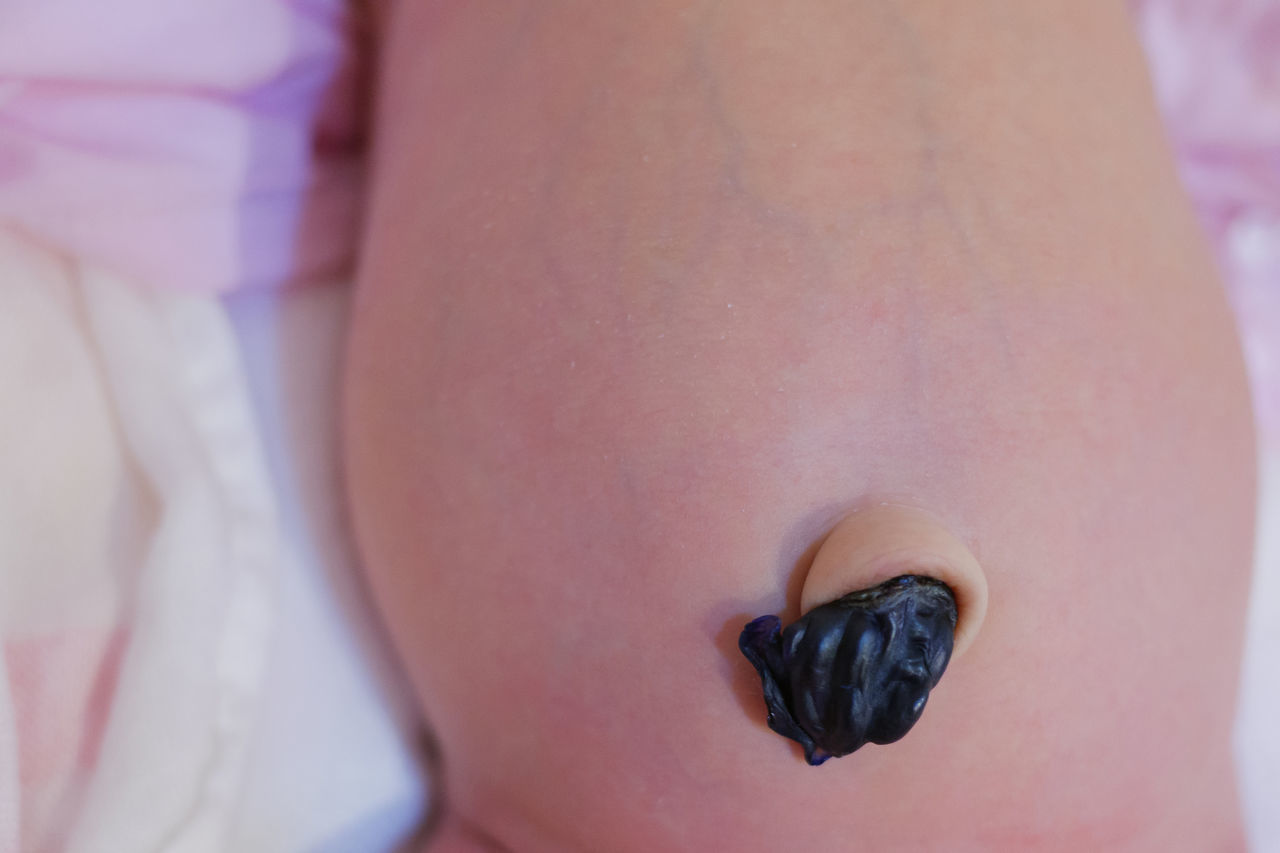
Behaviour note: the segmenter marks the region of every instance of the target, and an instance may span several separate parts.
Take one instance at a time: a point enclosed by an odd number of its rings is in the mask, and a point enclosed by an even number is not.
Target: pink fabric
[[[334,0],[5,0],[0,3],[0,223],[17,227],[40,242],[149,286],[208,292],[305,280],[338,270],[350,261],[356,235],[360,181],[359,48],[362,30],[352,4]]]
[[[15,310],[0,313],[16,382],[38,401],[50,397],[19,357],[47,366],[59,352],[66,403],[46,420],[82,432],[73,442],[32,419],[32,440],[48,438],[50,460],[104,435],[96,480],[77,456],[76,494],[84,498],[86,480],[101,481],[101,499],[84,509],[81,528],[101,533],[101,541],[75,536],[56,544],[86,601],[68,602],[47,549],[9,573],[30,575],[21,611],[4,626],[1,660],[0,741],[0,850],[62,847],[73,818],[81,818],[83,849],[121,837],[165,812],[186,817],[188,800],[163,801],[178,780],[197,779],[205,812],[236,793],[238,755],[229,751],[227,731],[245,727],[260,662],[242,648],[243,624],[265,620],[249,603],[273,548],[258,535],[273,513],[260,505],[268,491],[245,476],[251,421],[243,415],[229,345],[205,346],[182,318],[217,320],[211,304],[133,302],[132,285],[205,294],[253,286],[276,286],[330,274],[349,264],[357,234],[361,178],[359,106],[361,27],[351,4],[335,0],[0,0],[0,224],[56,251],[49,260],[27,259],[27,245],[0,251],[1,272],[21,269],[31,298],[18,312],[15,283],[0,282]],[[1271,0],[1134,0],[1134,10],[1184,177],[1219,253],[1242,328],[1265,441],[1280,447],[1280,116],[1280,7]],[[232,562],[245,563],[243,588],[198,587],[194,593],[148,599],[156,623],[138,628],[137,612],[103,591],[136,586],[136,578],[113,568],[92,588],[80,577],[94,567],[76,547],[105,555],[116,483],[139,475],[124,462],[148,451],[167,465],[197,460],[162,498],[208,526],[202,544],[241,536],[229,556],[193,548],[206,563],[192,581],[235,579]],[[166,418],[145,418],[146,392],[165,403],[203,376],[209,350],[214,350],[216,406],[204,397]],[[111,406],[151,427],[170,424],[196,448],[184,449],[173,436],[115,436]],[[102,773],[102,767],[160,766],[144,750],[161,748],[197,769],[166,767],[152,785],[137,772]],[[88,288],[60,265],[67,258],[115,273],[128,286]],[[154,322],[157,355],[124,351],[143,337],[121,319]],[[190,704],[145,714],[154,684]],[[123,366],[111,381],[112,404],[100,400],[102,352]],[[201,736],[216,731],[223,771],[211,776]],[[67,494],[49,492],[49,516],[69,530]],[[97,293],[99,329],[83,330],[84,292]],[[142,368],[190,367],[167,389]],[[168,580],[193,559],[164,561],[159,556],[154,579]],[[225,663],[218,686],[178,684],[215,668]],[[214,507],[187,503],[189,479]],[[31,304],[47,296],[53,303],[42,326]],[[204,721],[205,688],[222,702]],[[219,838],[202,824],[185,827],[192,837]],[[49,466],[43,462],[30,481],[47,485]],[[14,452],[11,465],[22,470],[29,454]],[[203,631],[186,650],[173,641]],[[123,841],[112,849],[145,849]],[[65,387],[74,373],[84,386]]]
[[[1132,5],[1148,54],[1156,89],[1185,182],[1218,253],[1242,333],[1264,442],[1280,445],[1280,5],[1271,0],[1139,0]]]
[[[0,0],[0,399],[13,417],[0,422],[0,762],[0,851],[222,850],[246,836],[263,852],[308,848],[388,798],[387,753],[403,747],[388,738],[345,775],[383,799],[336,785],[346,801],[307,814],[261,811],[266,819],[255,829],[241,803],[263,723],[262,694],[282,611],[276,584],[293,558],[286,549],[220,292],[345,277],[353,258],[362,189],[363,68],[368,38],[359,3],[338,0]],[[344,717],[351,741],[368,745],[379,720]]]
[[[27,827],[28,839],[39,838],[51,849],[61,849],[67,841],[60,831],[69,828],[67,816],[74,813],[84,789],[84,781],[95,767],[127,635],[126,628],[80,628],[31,637],[10,638],[3,646],[13,699],[18,755],[18,782],[22,790],[21,825]]]

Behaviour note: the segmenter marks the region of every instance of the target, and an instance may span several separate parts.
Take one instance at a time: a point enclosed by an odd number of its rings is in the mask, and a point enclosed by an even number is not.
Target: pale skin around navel
[[[428,850],[549,851],[1205,851],[1243,848],[1229,744],[1254,525],[1254,439],[1240,352],[1220,284],[1175,175],[1123,3],[906,0],[899,2],[447,2],[393,5],[383,51],[375,177],[346,375],[346,443],[352,512],[373,594],[443,753],[447,816]],[[741,626],[759,614],[799,615],[806,570],[823,540],[851,511],[883,501],[924,509],[981,565],[986,615],[906,736],[815,767],[766,725],[759,678],[735,647]]]

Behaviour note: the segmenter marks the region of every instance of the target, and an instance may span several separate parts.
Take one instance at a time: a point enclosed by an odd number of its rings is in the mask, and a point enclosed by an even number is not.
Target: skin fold
[[[1122,3],[908,0],[897,2],[410,2],[390,6],[378,103],[376,170],[347,365],[345,437],[351,506],[369,581],[442,752],[448,816],[430,850],[594,851],[811,850],[1227,850],[1243,848],[1229,747],[1254,525],[1254,438],[1240,351],[1220,286],[1174,172]],[[986,573],[990,599],[981,635],[948,669],[909,737],[815,768],[766,727],[759,678],[735,646],[742,625],[763,612],[795,620],[804,569],[821,539],[853,506],[879,497],[927,508],[969,545]]]

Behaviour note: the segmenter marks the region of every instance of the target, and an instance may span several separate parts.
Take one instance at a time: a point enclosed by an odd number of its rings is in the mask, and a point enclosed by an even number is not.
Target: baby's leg
[[[1174,178],[1122,4],[1050,2],[541,3],[408,2],[393,11],[373,210],[352,342],[347,404],[352,499],[371,582],[444,752],[450,809],[513,851],[1219,849],[1241,844],[1228,746],[1252,538],[1253,446],[1246,390],[1229,314]],[[757,677],[734,643],[748,618],[795,607],[796,579],[816,543],[849,508],[882,495],[928,508],[971,545],[987,573],[991,604],[978,641],[946,673],[921,721],[903,741],[809,768],[794,746],[767,730]]]

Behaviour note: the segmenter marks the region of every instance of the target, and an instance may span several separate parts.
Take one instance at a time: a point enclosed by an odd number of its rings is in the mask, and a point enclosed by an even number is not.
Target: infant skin
[[[346,375],[346,443],[352,508],[370,585],[442,751],[448,818],[429,850],[593,851],[1226,850],[1243,847],[1229,746],[1252,545],[1255,448],[1241,358],[1224,297],[1174,174],[1122,5],[995,2],[489,3],[450,1],[392,7],[382,67],[375,184]],[[927,711],[903,740],[809,767],[799,747],[768,730],[759,677],[735,645],[743,624],[764,612],[795,619],[804,569],[823,536],[854,506],[882,498],[927,508],[968,544],[986,571],[990,601],[981,634],[931,693]]]

